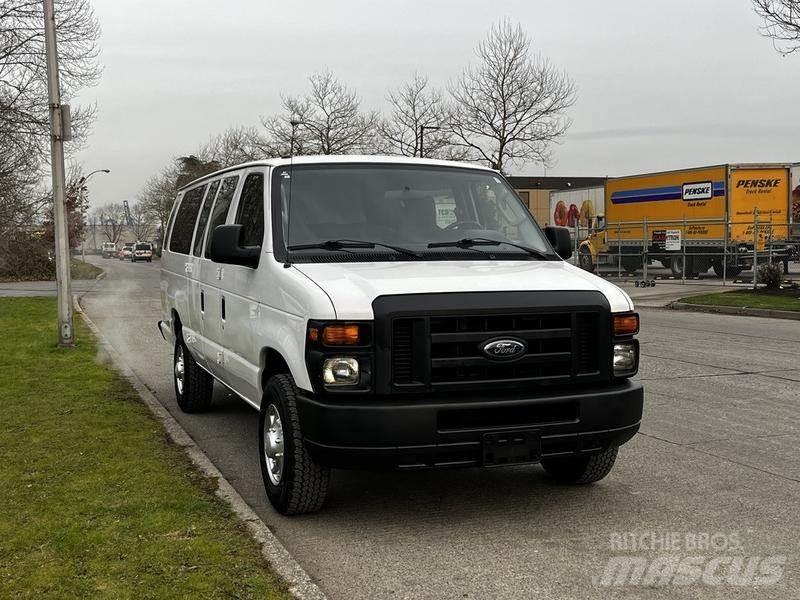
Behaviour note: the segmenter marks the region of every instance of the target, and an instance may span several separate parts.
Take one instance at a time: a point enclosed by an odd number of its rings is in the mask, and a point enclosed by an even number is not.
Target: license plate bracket
[[[539,430],[525,430],[521,431],[508,431],[488,433],[484,434],[482,447],[483,453],[483,465],[487,467],[510,465],[514,464],[539,462],[541,458],[541,436]]]

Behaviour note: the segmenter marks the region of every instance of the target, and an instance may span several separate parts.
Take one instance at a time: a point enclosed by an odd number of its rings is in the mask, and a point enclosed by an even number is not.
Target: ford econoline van
[[[329,156],[255,161],[211,174],[180,188],[167,227],[161,264],[162,335],[174,346],[174,385],[178,406],[188,413],[210,410],[215,379],[260,412],[259,451],[263,481],[270,501],[284,515],[316,511],[324,503],[331,468],[498,466],[539,462],[551,477],[569,483],[592,483],[609,474],[620,446],[637,433],[642,413],[643,389],[630,378],[638,372],[638,316],[628,295],[612,284],[569,264],[571,241],[565,228],[540,228],[501,174],[473,164],[393,157]]]

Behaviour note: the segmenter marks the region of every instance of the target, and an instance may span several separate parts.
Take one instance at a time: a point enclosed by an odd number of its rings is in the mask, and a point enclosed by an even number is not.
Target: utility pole
[[[43,0],[44,7],[45,43],[47,71],[50,124],[54,227],[56,267],[59,337],[59,347],[74,347],[68,227],[65,203],[65,174],[63,141],[70,138],[69,125],[69,108],[61,106],[56,39],[56,30],[53,0]]]

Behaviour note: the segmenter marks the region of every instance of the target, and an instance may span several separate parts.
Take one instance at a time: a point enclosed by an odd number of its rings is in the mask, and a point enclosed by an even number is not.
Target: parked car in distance
[[[118,256],[120,260],[130,259],[132,257],[134,245],[133,243],[125,243],[120,250]]]
[[[103,242],[101,253],[103,258],[111,258],[117,255],[117,250],[116,243],[112,242]]]
[[[153,250],[152,244],[144,242],[137,242],[134,246],[131,257],[131,261],[135,262],[141,261],[152,262]]]
[[[210,410],[215,378],[259,412],[258,452],[266,495],[279,513],[296,514],[318,510],[325,500],[331,468],[495,466],[540,463],[552,479],[586,485],[608,475],[619,450],[640,428],[644,390],[637,380],[639,318],[628,295],[613,284],[566,262],[573,248],[567,228],[540,227],[500,172],[472,164],[409,158],[368,156],[308,156],[248,163],[209,174],[180,188],[170,217],[161,259],[162,336],[173,345],[173,379],[177,405],[188,414]]]

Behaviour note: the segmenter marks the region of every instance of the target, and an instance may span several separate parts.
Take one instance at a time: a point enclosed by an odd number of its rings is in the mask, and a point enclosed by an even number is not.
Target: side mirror
[[[242,241],[244,229],[242,224],[218,225],[212,232],[210,247],[210,257],[213,262],[240,265],[254,268],[258,266],[262,246],[243,246]]]
[[[545,228],[545,234],[548,240],[558,255],[565,260],[569,259],[572,255],[572,242],[569,230],[564,227],[558,227],[550,226]]]

